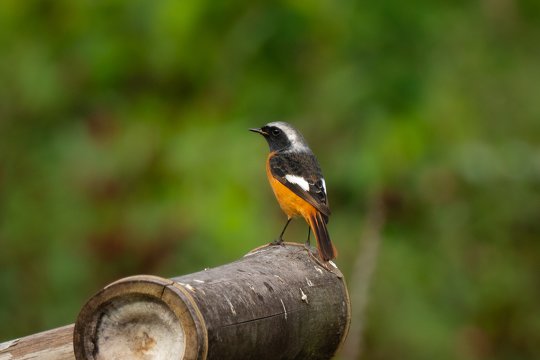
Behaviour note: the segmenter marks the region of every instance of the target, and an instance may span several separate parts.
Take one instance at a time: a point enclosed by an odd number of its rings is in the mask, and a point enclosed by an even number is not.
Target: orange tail
[[[326,226],[326,222],[320,212],[316,211],[308,218],[309,225],[316,237],[318,250],[321,257],[324,261],[328,261],[334,259],[337,255],[337,251],[332,243]]]

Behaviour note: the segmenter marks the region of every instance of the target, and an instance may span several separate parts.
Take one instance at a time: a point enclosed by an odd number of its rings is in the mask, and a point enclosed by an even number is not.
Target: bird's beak
[[[250,128],[249,131],[255,132],[260,134],[263,135],[268,135],[268,133],[267,133],[260,128]]]

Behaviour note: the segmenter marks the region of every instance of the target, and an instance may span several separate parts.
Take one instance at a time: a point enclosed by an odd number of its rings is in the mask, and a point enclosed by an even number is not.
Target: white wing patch
[[[287,174],[285,177],[286,180],[291,183],[299,185],[304,191],[308,192],[310,187],[308,182],[302,177],[294,175]]]
[[[323,188],[325,194],[327,194],[326,185],[325,180],[323,179],[321,179]]]

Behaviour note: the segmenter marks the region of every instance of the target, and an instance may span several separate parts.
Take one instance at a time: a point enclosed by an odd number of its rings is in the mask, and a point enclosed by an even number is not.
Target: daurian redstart
[[[337,253],[330,239],[326,224],[330,215],[329,203],[327,198],[326,185],[318,162],[301,133],[286,122],[272,122],[260,128],[249,129],[264,136],[268,143],[270,150],[266,163],[266,171],[271,186],[280,206],[287,216],[287,221],[276,243],[282,243],[285,230],[293,217],[302,216],[309,225],[307,245],[309,245],[309,230],[314,231],[320,256],[325,262],[335,258]]]

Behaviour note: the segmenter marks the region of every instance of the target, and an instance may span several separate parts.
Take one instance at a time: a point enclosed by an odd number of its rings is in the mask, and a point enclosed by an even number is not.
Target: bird
[[[315,234],[319,256],[323,261],[327,262],[337,257],[337,251],[331,241],[327,228],[330,212],[327,194],[326,183],[317,159],[300,132],[288,123],[281,121],[269,123],[259,128],[249,128],[250,131],[261,134],[266,140],[269,146],[269,154],[266,161],[266,171],[269,182],[276,198],[281,208],[288,218],[278,238],[272,244],[283,244],[283,236],[291,220],[296,217],[303,217],[308,225],[308,234],[306,246],[309,250],[311,230]]]

